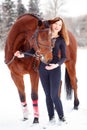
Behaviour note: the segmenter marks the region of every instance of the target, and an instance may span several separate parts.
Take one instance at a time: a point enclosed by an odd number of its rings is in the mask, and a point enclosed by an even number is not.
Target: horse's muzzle
[[[40,55],[40,59],[43,63],[48,64],[51,62],[52,58],[48,58],[44,56],[46,55],[42,54]]]

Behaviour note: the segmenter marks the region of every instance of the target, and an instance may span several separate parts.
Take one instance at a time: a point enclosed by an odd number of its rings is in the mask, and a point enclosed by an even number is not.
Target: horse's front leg
[[[28,110],[26,100],[25,88],[24,83],[23,76],[22,76],[18,74],[11,73],[11,76],[17,88],[19,95],[20,100],[21,102],[23,114],[23,120],[27,120],[28,118],[28,113],[29,115]]]
[[[39,77],[39,73],[34,71],[30,74],[31,88],[31,96],[33,108],[34,114],[34,118],[33,123],[39,123],[39,115],[38,102],[38,89]]]
[[[19,89],[18,91],[19,95],[22,107],[23,115],[23,121],[27,120],[28,118],[29,113],[26,100],[25,94],[21,93]]]

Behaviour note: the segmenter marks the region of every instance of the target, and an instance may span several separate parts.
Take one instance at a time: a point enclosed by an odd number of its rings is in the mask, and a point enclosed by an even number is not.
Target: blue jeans
[[[49,118],[50,120],[54,115],[54,105],[55,107],[55,108],[58,114],[59,118],[63,117],[64,113],[63,115],[63,109],[61,101],[59,97],[58,96],[58,91],[60,86],[61,76],[61,66],[57,67],[56,69],[50,70],[46,70],[45,67],[46,65],[45,64],[41,62],[39,68],[39,72],[41,81],[46,97],[46,102]]]

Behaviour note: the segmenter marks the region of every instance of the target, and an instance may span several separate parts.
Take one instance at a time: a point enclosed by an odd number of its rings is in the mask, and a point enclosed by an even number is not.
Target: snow
[[[26,74],[24,78],[25,82],[25,85],[27,100],[29,111],[29,120],[28,120],[24,122],[20,119],[22,119],[22,111],[20,102],[17,90],[14,83],[11,78],[9,69],[7,67],[4,62],[4,53],[2,50],[0,53],[0,73],[1,77],[0,86],[0,124],[0,130],[41,130],[42,128],[41,126],[48,123],[48,118],[46,106],[45,101],[45,97],[40,81],[39,84],[39,102],[40,120],[40,127],[37,125],[33,127],[31,127],[33,119],[33,112],[31,98],[31,94],[29,76],[27,75]],[[87,103],[85,102],[87,98],[87,81],[86,77],[87,71],[87,61],[84,59],[87,59],[87,49],[84,49],[78,48],[77,57],[77,62],[76,67],[78,82],[78,96],[80,101],[80,105],[78,110],[73,110],[73,97],[72,100],[67,101],[65,97],[64,86],[63,84],[61,99],[63,104],[65,116],[68,123],[69,124],[61,125],[54,125],[47,128],[47,130],[53,129],[58,130],[62,129],[61,130],[69,129],[71,130],[76,129],[80,130],[79,129],[87,130]],[[64,75],[65,65],[62,65],[62,78],[64,84]],[[58,121],[56,111],[55,113],[56,117],[56,121]]]

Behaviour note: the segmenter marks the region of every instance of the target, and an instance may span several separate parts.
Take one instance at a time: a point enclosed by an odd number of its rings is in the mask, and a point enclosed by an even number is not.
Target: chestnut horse
[[[49,35],[49,29],[47,26],[46,22],[42,22],[39,18],[33,15],[29,14],[24,14],[24,15],[18,18],[11,28],[8,35],[5,46],[5,62],[7,65],[11,73],[11,76],[18,90],[19,95],[23,110],[23,120],[29,119],[28,118],[28,112],[26,98],[24,81],[23,77],[25,74],[29,74],[30,75],[31,89],[31,96],[34,112],[34,118],[33,123],[38,123],[39,121],[38,101],[38,87],[39,77],[39,73],[37,70],[40,60],[44,62],[44,63],[48,63],[52,58],[52,50],[51,39]],[[14,56],[14,53],[18,50],[24,52],[26,52],[30,50],[29,57],[23,58],[18,58]],[[33,49],[36,52],[34,53],[33,54]]]

